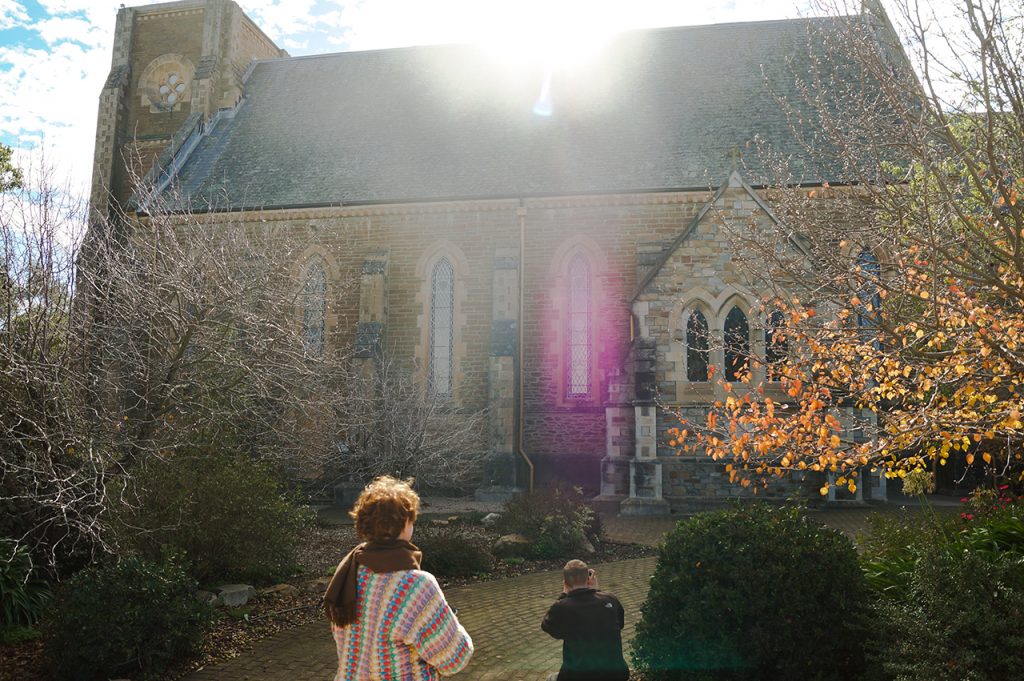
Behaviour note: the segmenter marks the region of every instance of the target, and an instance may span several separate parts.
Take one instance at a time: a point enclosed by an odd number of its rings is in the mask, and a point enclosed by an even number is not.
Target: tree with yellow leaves
[[[748,229],[731,231],[744,252],[757,254],[746,263],[753,276],[771,284],[763,306],[773,314],[763,356],[749,356],[738,381],[724,385],[727,398],[714,404],[704,422],[685,421],[671,433],[673,447],[704,452],[725,464],[734,482],[757,487],[797,471],[822,472],[822,495],[834,484],[855,491],[861,472],[874,469],[898,478],[915,469],[929,469],[954,482],[969,474],[1024,480],[1024,163],[1024,67],[1021,63],[1024,5],[1020,0],[972,2],[939,17],[926,16],[917,3],[899,0],[891,17],[878,12],[875,21],[854,21],[828,46],[837,54],[802,76],[801,103],[820,103],[821,129],[804,137],[809,150],[826,147],[843,155],[846,181],[841,185],[811,187],[794,185],[784,159],[761,147],[760,152],[778,169],[776,186],[766,189],[782,222],[799,234],[807,256],[796,259],[779,243],[790,235]],[[857,110],[831,111],[835,87],[862,87]],[[754,385],[752,364],[768,364],[767,382]]]

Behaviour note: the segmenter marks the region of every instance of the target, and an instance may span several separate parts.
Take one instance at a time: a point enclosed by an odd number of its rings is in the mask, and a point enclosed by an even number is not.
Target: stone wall
[[[537,460],[539,483],[564,475],[595,490],[608,443],[605,404],[626,405],[614,440],[623,455],[631,452],[632,425],[627,417],[632,411],[632,367],[627,366],[631,324],[628,300],[637,284],[636,253],[639,245],[668,244],[708,198],[705,192],[674,194],[525,200],[473,201],[415,205],[286,210],[244,213],[233,217],[274,229],[280,243],[292,251],[296,278],[310,257],[322,258],[328,271],[327,352],[349,352],[356,340],[361,269],[369,254],[386,252],[388,265],[386,300],[387,320],[381,340],[384,349],[404,367],[420,373],[424,380],[429,342],[430,265],[442,254],[453,264],[456,276],[455,302],[454,405],[469,410],[487,409],[493,396],[508,400],[507,390],[492,391],[492,323],[501,305],[494,305],[495,285],[507,296],[507,284],[495,276],[496,263],[519,251],[520,219],[525,226],[524,299],[526,451]],[[564,354],[566,280],[563,268],[567,256],[580,247],[593,259],[594,345],[591,400],[565,400]],[[214,224],[226,216],[206,215],[197,218]],[[496,427],[507,428],[505,419],[495,417]]]

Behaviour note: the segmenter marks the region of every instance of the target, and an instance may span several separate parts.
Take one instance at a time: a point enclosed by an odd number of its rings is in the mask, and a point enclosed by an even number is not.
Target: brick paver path
[[[540,620],[561,589],[561,571],[554,571],[447,589],[446,596],[451,604],[458,609],[460,620],[474,640],[475,653],[468,667],[455,678],[467,681],[540,681],[560,666],[561,644],[540,630]],[[260,642],[255,649],[237,658],[214,665],[187,676],[186,681],[284,681],[331,680],[338,666],[333,640],[326,623],[314,623],[283,632]],[[622,602],[627,615],[624,638],[631,639],[655,564],[655,557],[594,565],[602,588],[615,592]]]
[[[455,678],[461,681],[541,681],[560,666],[561,644],[540,630],[540,620],[561,589],[561,572],[555,571],[447,589],[446,595],[450,603],[459,610],[459,617],[474,640],[475,654],[468,667]],[[214,665],[185,677],[185,681],[331,681],[337,667],[336,653],[327,623],[315,623],[286,631],[259,642],[255,649],[237,658]],[[623,641],[631,640],[656,562],[655,556],[639,559],[596,565],[601,588],[616,593],[627,612]],[[683,517],[628,518],[609,516],[604,518],[605,535],[610,539],[655,545]],[[867,528],[867,515],[876,511],[891,513],[897,509],[876,507],[813,511],[811,516],[854,537]]]

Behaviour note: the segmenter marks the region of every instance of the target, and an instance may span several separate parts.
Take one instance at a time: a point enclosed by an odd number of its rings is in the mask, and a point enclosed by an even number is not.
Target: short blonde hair
[[[355,528],[359,537],[365,541],[378,541],[397,538],[409,521],[415,522],[418,515],[420,500],[418,495],[412,488],[410,482],[399,480],[390,476],[380,476],[372,481],[361,493],[349,514],[355,521]]]
[[[590,573],[590,569],[586,563],[577,559],[573,559],[566,563],[563,569],[563,575],[565,583],[571,587],[580,587],[585,586]]]

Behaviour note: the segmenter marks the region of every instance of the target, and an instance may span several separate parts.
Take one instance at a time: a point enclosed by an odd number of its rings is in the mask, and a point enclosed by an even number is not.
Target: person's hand
[[[598,589],[598,580],[597,575],[595,570],[590,569],[588,574],[587,585],[588,588]]]

